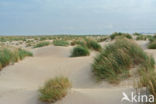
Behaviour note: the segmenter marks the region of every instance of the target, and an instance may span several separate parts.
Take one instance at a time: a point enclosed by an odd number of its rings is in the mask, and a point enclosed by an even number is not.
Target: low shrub
[[[86,56],[90,54],[89,50],[85,47],[81,46],[78,46],[74,47],[74,48],[72,52],[72,55],[70,56],[75,57],[82,56]]]
[[[136,65],[144,67],[148,70],[148,67],[154,67],[154,59],[153,59],[146,54],[134,41],[127,39],[119,39],[121,40],[117,40],[112,44],[107,45],[101,52],[100,55],[99,55],[95,58],[94,63],[92,66],[93,68],[93,72],[97,79],[102,80],[100,79],[105,79],[112,83],[118,83],[120,80],[125,79],[125,78],[130,76],[129,73],[130,66],[131,67]]]
[[[132,39],[132,36],[131,35],[127,33],[116,32],[111,35],[110,36],[111,40],[115,39],[117,37],[121,37],[125,38]]]
[[[62,40],[54,40],[53,43],[55,46],[68,46],[70,44],[66,41]]]
[[[41,88],[39,90],[40,94],[39,99],[44,102],[51,103],[53,103],[61,99],[67,94],[68,90],[71,86],[71,85],[68,79],[64,77],[57,77],[53,79],[51,79],[45,83],[45,85]]]
[[[51,43],[50,42],[44,41],[45,42],[41,42],[35,45],[34,48],[37,48],[47,46]]]

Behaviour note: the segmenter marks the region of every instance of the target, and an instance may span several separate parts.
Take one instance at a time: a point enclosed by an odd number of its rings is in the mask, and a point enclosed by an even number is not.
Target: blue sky
[[[106,34],[114,32],[131,32],[129,33],[136,32],[156,32],[156,0],[0,0],[0,35],[29,35],[52,34],[63,34],[61,33],[68,34]]]

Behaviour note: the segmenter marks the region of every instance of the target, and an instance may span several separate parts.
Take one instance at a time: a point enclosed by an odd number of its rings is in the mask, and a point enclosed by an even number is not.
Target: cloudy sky
[[[23,35],[56,34],[62,34],[60,33],[68,34],[66,33],[73,34],[106,34],[114,32],[156,32],[156,0],[0,0],[0,35]]]

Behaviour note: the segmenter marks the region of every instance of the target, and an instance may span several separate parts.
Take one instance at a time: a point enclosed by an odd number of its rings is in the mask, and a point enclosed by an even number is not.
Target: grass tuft
[[[47,46],[51,43],[50,42],[44,41],[45,42],[41,42],[35,45],[34,48],[37,48]]]
[[[90,49],[97,50],[95,51],[100,51],[101,49],[101,45],[99,44],[95,41],[90,39],[86,39],[86,46]]]
[[[70,44],[66,41],[62,40],[54,40],[53,43],[55,46],[68,46]]]
[[[14,57],[12,52],[10,52],[12,51],[6,48],[3,49],[1,49],[0,52],[0,63],[2,68],[6,66],[11,62],[12,62],[13,57]]]
[[[81,40],[77,41],[75,40],[71,42],[71,45],[79,45],[83,47],[87,47],[85,48],[91,49],[96,51],[100,51],[101,49],[101,45],[96,41],[92,39],[87,39],[86,37],[86,39],[79,41]]]
[[[143,35],[138,35],[136,38],[136,40],[147,40],[147,36]]]
[[[156,49],[156,40],[149,42],[148,47],[150,49]]]
[[[141,76],[137,84],[138,86],[136,87],[141,88],[145,87],[147,91],[148,92],[153,95],[154,95],[154,100],[156,97],[156,73],[152,71],[147,71],[149,72],[145,71],[142,71]],[[156,103],[156,100],[155,103],[154,104]]]
[[[71,54],[72,57],[84,56],[88,56],[90,53],[88,49],[88,48],[81,46],[78,46],[74,47],[74,48],[72,52],[72,56]]]
[[[41,101],[51,103],[53,103],[61,99],[66,95],[68,90],[71,86],[71,84],[67,78],[63,77],[57,77],[53,79],[51,79],[48,81],[47,81],[43,87],[39,89],[40,95],[39,97]]]
[[[132,39],[132,36],[131,35],[127,33],[115,32],[111,35],[110,36],[111,40],[115,39],[116,37],[120,37],[125,38]]]
[[[30,52],[22,49],[18,49],[18,55],[20,59],[21,60],[25,58],[27,56],[32,56],[34,55]]]
[[[30,52],[22,49],[18,49],[10,48],[1,47],[0,52],[0,69],[1,69],[6,66],[10,64],[10,63],[14,63],[18,61],[18,60],[22,60],[22,59],[27,56],[31,56],[34,55]]]

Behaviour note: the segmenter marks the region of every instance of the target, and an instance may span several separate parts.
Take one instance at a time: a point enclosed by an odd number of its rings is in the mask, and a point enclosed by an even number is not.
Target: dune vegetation
[[[102,49],[100,44],[94,40],[92,39],[86,39],[79,41],[75,41],[72,43],[70,44],[75,45],[76,44],[79,46],[74,47],[72,53],[71,57],[72,56],[73,57],[84,56],[88,56],[90,54],[90,50],[89,49],[97,51],[101,51],[101,49]]]
[[[137,83],[137,89],[139,89],[146,88],[146,92],[148,92],[154,96],[154,99],[156,99],[156,72],[152,71],[142,71],[141,73],[141,77],[140,77],[138,82]],[[155,103],[154,104],[156,103],[156,100]]]
[[[131,39],[132,39],[132,36],[131,35],[127,33],[115,32],[114,33],[110,35],[111,40],[116,39],[114,38],[121,37]]]
[[[101,50],[101,45],[96,41],[92,39],[86,38],[85,39],[76,41],[75,40],[71,42],[71,45],[79,45],[87,48],[92,50],[99,51]]]
[[[100,36],[94,39],[98,42],[103,42],[108,40],[109,38],[109,36],[105,35],[107,36]]]
[[[40,94],[39,98],[42,102],[53,103],[61,99],[65,96],[66,96],[67,93],[69,88],[71,87],[71,84],[69,80],[67,79],[69,78],[61,77],[56,77],[56,78],[48,80],[43,87],[39,89]]]
[[[154,36],[148,36],[149,42],[147,47],[150,49],[156,49],[156,35],[152,35]]]
[[[88,48],[81,46],[76,46],[75,48],[74,46],[71,56],[72,57],[84,56],[88,56],[90,53],[88,49]]]
[[[54,40],[53,43],[55,46],[68,46],[70,44],[66,41],[62,40]]]
[[[84,40],[74,40],[70,43],[72,46],[77,45],[85,46],[85,44]]]
[[[96,57],[92,66],[93,68],[93,72],[97,79],[100,80],[104,79],[107,80],[112,83],[117,83],[121,80],[125,79],[130,76],[129,71],[132,67],[137,66],[138,66],[147,70],[155,68],[154,67],[154,63],[155,65],[154,59],[146,54],[143,50],[143,49],[138,46],[133,40],[125,39],[118,39],[113,43],[108,45],[101,51],[100,55],[99,55]]]
[[[86,47],[93,50],[98,51],[102,50],[101,49],[101,45],[99,44],[97,44],[99,43],[94,40],[90,39],[85,39],[86,43]]]
[[[104,97],[108,95],[106,87],[107,85],[112,86],[115,88],[115,91],[112,87],[108,90],[110,90],[111,97],[121,100],[120,96],[117,96],[114,94],[116,89],[120,89],[116,92],[119,93],[123,91],[120,85],[125,86],[132,87],[133,85],[133,81],[136,80],[136,87],[137,91],[146,91],[156,97],[156,74],[154,69],[155,63],[153,57],[145,53],[143,49],[147,51],[151,51],[145,48],[142,49],[139,45],[144,46],[149,41],[148,48],[154,49],[156,45],[156,36],[136,33],[133,35],[125,33],[114,33],[110,36],[100,35],[91,36],[93,35],[75,36],[71,35],[45,36],[20,36],[10,37],[6,36],[0,37],[0,56],[0,69],[8,65],[19,61],[23,59],[27,56],[32,56],[32,53],[22,49],[29,49],[33,51],[36,58],[31,58],[17,65],[12,66],[7,68],[6,73],[10,72],[11,76],[10,75],[8,79],[8,74],[5,75],[8,80],[3,79],[3,75],[2,77],[1,85],[6,84],[2,88],[2,92],[5,88],[9,94],[12,89],[12,82],[14,82],[23,89],[31,89],[32,85],[25,87],[25,83],[21,86],[21,82],[27,81],[26,82],[37,81],[37,83],[33,83],[33,86],[38,86],[34,88],[40,87],[40,85],[43,81],[52,76],[53,77],[61,74],[66,75],[73,73],[70,79],[72,79],[74,86],[71,93],[66,98],[59,102],[76,102],[77,96],[73,96],[73,94],[77,94],[82,91],[82,93],[89,93],[85,96],[85,104],[89,97],[95,98],[95,93],[99,96],[104,96]],[[39,92],[34,91],[32,95],[29,95],[24,93],[21,98],[15,91],[12,95],[5,95],[6,98],[11,99],[16,95],[18,95],[14,97],[17,98],[25,103],[30,96],[32,96],[30,103],[36,101],[37,104],[39,99],[43,104],[52,104],[66,96],[71,87],[71,83],[67,78],[63,77],[56,77],[49,80],[37,91]],[[52,44],[52,41],[55,46],[39,49],[34,49]],[[99,81],[104,81],[104,83],[98,83],[94,82],[92,78],[93,76]],[[92,50],[92,56],[84,58],[80,56],[89,56]],[[105,102],[107,98],[101,100],[100,102]],[[70,46],[68,47],[54,47],[56,46]],[[37,73],[36,76],[33,76],[32,72]],[[110,84],[119,84],[121,81],[121,84],[116,86]],[[85,77],[78,76],[83,73]],[[126,88],[126,91],[130,91],[132,89]],[[90,90],[95,85],[94,91]],[[38,99],[33,97],[38,94]],[[69,54],[70,51],[72,56],[67,57]],[[93,62],[94,54],[97,54]],[[8,69],[14,69],[15,71],[11,71]],[[145,41],[136,41],[138,40],[147,40]],[[93,102],[98,99],[92,99]],[[136,45],[135,41],[140,44]],[[70,63],[74,64],[69,67]],[[79,94],[80,98],[84,97]],[[30,79],[26,77],[30,75]],[[89,71],[92,71],[92,76]],[[153,51],[152,49],[151,53],[154,54]],[[110,83],[105,84],[106,81]],[[4,87],[8,85],[7,89]],[[104,45],[103,48],[100,44]],[[73,47],[72,51],[69,50]],[[132,39],[132,35],[135,40]],[[104,42],[99,44],[98,42]],[[70,99],[72,95],[73,99]],[[91,63],[93,63],[90,68]],[[2,97],[1,101],[4,99]],[[71,62],[76,61],[73,63]]]
[[[27,56],[32,56],[34,55],[30,52],[19,48],[18,51],[18,56],[20,59],[21,60],[25,58]]]
[[[42,42],[40,42],[35,45],[34,48],[37,48],[47,46],[51,43],[50,42],[44,41]]]
[[[18,61],[23,59],[23,58],[27,56],[31,56],[34,55],[30,52],[22,49],[18,49],[11,47],[10,48],[6,47],[1,47],[0,50],[0,70],[4,67],[12,63],[18,62]]]
[[[146,40],[148,37],[145,35],[138,35],[136,38],[136,40]]]
[[[134,34],[133,32],[133,35],[138,36],[143,35],[143,34],[135,32]]]
[[[156,39],[154,40],[149,42],[148,47],[150,49],[156,49]]]

